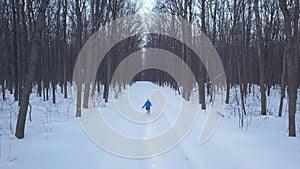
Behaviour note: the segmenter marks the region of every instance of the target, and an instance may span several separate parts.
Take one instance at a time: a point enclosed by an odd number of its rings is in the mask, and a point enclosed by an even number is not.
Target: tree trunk
[[[18,64],[19,60],[18,53],[18,34],[17,23],[20,21],[17,21],[18,17],[17,16],[19,11],[16,11],[17,8],[18,10],[18,1],[12,0],[12,11],[13,25],[12,29],[13,35],[13,42],[12,46],[13,50],[13,57],[11,66],[12,72],[13,81],[14,89],[14,100],[17,101],[19,100],[19,94],[18,71]],[[20,102],[19,103],[20,105]]]
[[[58,85],[54,82],[51,83],[52,87],[52,103],[55,104],[56,104],[56,85]]]
[[[109,86],[108,82],[105,82],[104,87],[103,99],[104,99],[107,104],[108,101],[108,96],[109,90]],[[105,80],[108,81],[108,78]]]
[[[5,91],[5,85],[4,87],[5,83],[4,85],[4,80],[1,80],[2,92],[2,99],[5,100],[6,100]]]
[[[77,100],[76,105],[77,103],[76,110],[76,117],[81,117],[81,99],[82,87],[81,83],[82,85],[82,81],[80,79],[77,83]],[[79,76],[81,76],[80,74]]]
[[[256,36],[258,52],[259,71],[259,79],[261,98],[261,115],[266,115],[266,103],[265,84],[265,75],[264,62],[265,60],[262,54],[262,38],[260,17],[259,13],[258,0],[255,0],[254,4],[254,8],[256,23]]]
[[[75,44],[76,44],[75,49],[76,47],[76,55],[78,55],[81,49],[82,45],[82,32],[83,28],[82,17],[81,5],[79,1],[76,1],[75,6],[76,6],[75,11],[75,12],[77,19],[77,26]],[[77,89],[77,104],[76,113],[76,117],[80,117],[81,115],[81,104],[82,84],[82,80],[81,76],[82,72],[81,71],[82,65],[81,65],[77,72],[80,80],[77,83],[76,81]]]
[[[227,65],[226,70],[227,68],[226,74],[227,72],[227,77],[226,94],[226,98],[225,103],[228,104],[230,100],[230,93],[231,85],[233,82],[233,66],[234,58],[236,54],[235,50],[234,52],[236,45],[235,47],[236,42],[235,42],[237,38],[235,37],[237,36],[236,33],[237,33],[236,28],[238,17],[237,0],[234,0],[233,11],[234,11],[233,18],[233,25],[231,31],[230,38],[232,42],[231,50],[230,48],[229,50],[229,54],[227,55],[228,59]]]
[[[278,115],[280,118],[282,115],[283,103],[284,97],[285,99],[286,85],[286,75],[287,77],[286,72],[286,59],[287,58],[283,57],[283,65],[282,70],[281,85],[281,92],[280,103]]]
[[[16,131],[15,136],[19,139],[25,138],[24,137],[25,125],[27,112],[28,108],[30,92],[31,92],[32,84],[34,77],[36,65],[36,63],[38,59],[38,52],[40,37],[42,31],[44,27],[45,12],[47,7],[49,3],[49,0],[43,0],[39,9],[39,12],[36,23],[36,28],[33,35],[32,42],[31,55],[28,69],[28,73],[26,75],[22,96],[20,102],[20,107],[17,122]]]
[[[292,23],[291,17],[292,19],[292,17],[289,12],[287,6],[286,1],[282,0],[280,0],[279,3],[281,11],[284,17],[285,32],[286,36],[285,53],[287,73],[288,74],[287,78],[288,86],[288,101],[289,123],[289,136],[295,137],[296,135],[295,115],[296,111],[297,89],[298,85],[296,84],[298,83],[297,78],[297,66],[296,59],[298,52],[298,44],[297,45],[295,44],[293,49]],[[299,13],[299,0],[295,0],[295,8],[294,13],[295,11],[294,24],[298,25]],[[299,30],[294,30],[294,36],[299,34],[295,33]],[[295,40],[299,37],[294,37]],[[293,28],[297,28],[297,25],[296,27]],[[297,41],[296,43],[298,43],[298,40]]]
[[[63,27],[62,25],[63,29],[63,78],[64,94],[64,98],[67,98],[68,94],[67,89],[67,54],[68,56],[67,49],[67,8],[68,2],[69,1],[65,0],[63,2]]]
[[[202,63],[200,67],[200,71],[199,84],[199,97],[201,105],[201,109],[204,110],[206,109],[205,96],[205,75],[206,71],[205,66],[204,68],[205,63]],[[205,0],[201,0],[201,9],[202,7],[201,16],[201,29],[202,33],[206,34],[206,30],[205,23],[206,25],[205,18]]]

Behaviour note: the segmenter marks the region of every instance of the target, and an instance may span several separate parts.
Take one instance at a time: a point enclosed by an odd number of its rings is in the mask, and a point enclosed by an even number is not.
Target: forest
[[[1,101],[5,100],[8,95],[13,95],[14,99],[19,105],[18,120],[15,134],[16,138],[24,138],[24,131],[27,113],[31,107],[29,97],[32,92],[32,87],[37,86],[37,95],[45,101],[51,101],[55,105],[57,92],[63,93],[65,98],[70,97],[67,89],[72,82],[73,72],[78,55],[87,40],[100,29],[105,29],[106,24],[123,17],[136,14],[142,15],[142,7],[145,2],[137,0],[41,0],[34,1],[22,0],[0,0],[0,89],[2,96]],[[283,98],[288,97],[289,129],[289,136],[296,136],[296,125],[295,118],[297,103],[297,90],[299,86],[300,62],[299,45],[300,41],[299,30],[299,0],[210,0],[155,0],[149,12],[157,13],[165,13],[171,16],[178,16],[199,27],[209,39],[218,52],[225,70],[227,82],[226,94],[226,104],[231,99],[229,94],[232,87],[237,85],[240,89],[241,103],[252,92],[253,86],[258,85],[260,89],[260,97],[261,115],[267,115],[266,104],[271,89],[280,87],[281,91],[280,104],[277,114],[281,117]],[[205,95],[211,95],[208,75],[203,64],[193,62],[193,53],[179,40],[160,34],[145,33],[132,36],[121,41],[108,52],[98,69],[96,81],[93,86],[93,91],[100,92],[100,88],[104,85],[103,98],[107,103],[111,85],[110,81],[112,73],[120,61],[130,54],[145,48],[158,48],[170,51],[186,62],[197,76],[199,95],[199,103],[202,109],[206,109],[205,103],[212,100],[206,100]],[[168,85],[179,91],[179,87],[171,76],[162,71],[149,69],[143,72],[143,79],[162,85]],[[142,80],[140,73],[131,81],[122,82],[128,84]],[[77,106],[86,106],[86,100],[77,99]],[[175,27],[170,23],[161,23],[155,23],[168,27]],[[80,108],[76,107],[76,116],[80,116]],[[247,114],[245,108],[243,114]],[[178,29],[179,35],[182,30]]]

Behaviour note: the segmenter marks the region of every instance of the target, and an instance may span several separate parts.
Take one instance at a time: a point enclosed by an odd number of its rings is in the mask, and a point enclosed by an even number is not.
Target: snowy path
[[[141,169],[164,169],[168,168],[177,169],[217,169],[221,168],[240,169],[251,169],[255,168],[262,169],[279,169],[284,168],[295,169],[299,167],[300,155],[300,137],[290,138],[286,136],[286,118],[276,118],[271,116],[265,117],[253,117],[251,124],[248,130],[242,130],[238,128],[238,118],[224,118],[216,132],[210,140],[201,146],[198,142],[200,133],[208,113],[200,112],[193,128],[186,138],[177,146],[164,154],[152,158],[138,159],[125,158],[113,155],[103,150],[87,137],[86,133],[81,128],[78,120],[70,115],[66,120],[66,105],[62,104],[59,113],[50,115],[54,120],[47,123],[43,114],[38,117],[38,112],[33,112],[33,117],[34,121],[28,123],[26,131],[26,136],[24,140],[9,139],[8,137],[0,136],[0,169],[19,169],[23,168],[38,169],[63,169],[67,168],[78,169],[86,168],[91,169],[118,169],[122,168]],[[136,107],[136,111],[140,113],[138,118],[143,117],[148,118],[144,111],[140,109],[145,100],[154,89],[160,90],[164,93],[166,98],[158,102],[164,105],[165,112],[152,122],[145,124],[135,123],[126,119],[117,112],[114,104],[110,103],[101,113],[105,120],[118,131],[125,135],[138,138],[158,136],[170,127],[178,117],[181,98],[168,88],[159,87],[153,84],[147,83],[138,83],[129,88],[129,95],[133,107]],[[143,148],[152,151],[158,146],[150,142]],[[54,129],[48,132],[43,131],[46,127]]]

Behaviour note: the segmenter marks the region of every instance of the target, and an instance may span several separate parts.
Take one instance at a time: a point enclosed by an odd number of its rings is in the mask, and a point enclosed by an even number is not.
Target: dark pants
[[[150,108],[147,109],[146,107],[147,113],[150,114]]]

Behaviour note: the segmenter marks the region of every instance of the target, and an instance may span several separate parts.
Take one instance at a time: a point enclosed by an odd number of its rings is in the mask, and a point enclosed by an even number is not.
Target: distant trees
[[[56,93],[60,88],[60,92],[64,93],[64,97],[68,98],[67,82],[71,80],[73,69],[78,53],[84,43],[89,37],[93,33],[109,21],[128,14],[132,14],[136,12],[138,8],[138,4],[134,1],[124,0],[115,0],[111,1],[105,0],[76,1],[64,0],[53,1],[53,0],[34,1],[16,0],[9,1],[5,0],[0,1],[0,42],[1,46],[0,51],[0,82],[2,94],[2,99],[5,100],[6,96],[5,90],[9,91],[20,105],[17,126],[15,134],[17,138],[24,138],[24,133],[27,109],[29,102],[29,95],[32,91],[31,86],[37,84],[37,95],[46,101],[52,98],[52,102],[56,104]],[[97,82],[104,85],[105,72],[98,76]],[[80,109],[75,115],[80,116]]]
[[[247,94],[252,92],[252,88],[253,84],[259,84],[260,88],[261,112],[262,115],[267,115],[267,94],[269,97],[271,86],[281,84],[282,92],[279,115],[281,116],[283,101],[285,94],[285,87],[288,86],[289,108],[291,130],[293,130],[295,117],[297,92],[299,85],[297,66],[299,62],[299,30],[298,26],[299,14],[299,0],[287,1],[277,1],[273,0],[269,1],[255,0],[238,0],[230,1],[224,0],[204,1],[200,0],[198,1],[192,1],[193,7],[191,14],[193,19],[191,22],[205,28],[206,35],[210,38],[215,47],[219,52],[221,58],[226,71],[227,81],[227,90],[226,103],[230,103],[230,90],[232,86],[238,84],[240,88],[241,99],[243,114],[247,114],[244,105]],[[155,11],[164,12],[177,15],[184,17],[185,13],[181,10],[186,8],[183,3],[187,1],[175,0],[166,1],[162,0],[157,0]],[[204,92],[204,88],[200,87],[199,95]],[[207,78],[205,82],[209,85]],[[283,4],[286,4],[284,8]]]
[[[7,95],[4,91],[9,91],[20,106],[16,135],[19,138],[23,138],[29,94],[32,92],[31,85],[37,85],[37,95],[46,101],[50,100],[56,104],[56,91],[64,92],[64,98],[68,97],[67,83],[71,81],[74,66],[79,52],[87,39],[100,28],[104,28],[105,24],[120,17],[136,13],[140,4],[134,0],[90,0],[86,1],[54,0],[31,1],[19,0],[0,0],[0,82],[2,94],[2,100],[6,99]],[[232,86],[239,84],[242,106],[248,94],[252,92],[252,87],[256,84],[260,84],[261,114],[266,115],[267,100],[272,86],[281,85],[282,92],[280,106],[279,117],[282,113],[283,101],[287,87],[289,103],[290,136],[294,136],[297,89],[299,85],[299,70],[297,65],[300,61],[299,56],[299,0],[284,1],[240,0],[229,1],[225,0],[157,0],[154,11],[180,16],[202,28],[202,32],[208,36],[219,53],[225,69],[227,78],[227,90],[226,103],[230,102],[230,91]],[[110,79],[114,70],[120,61],[129,54],[140,49],[141,35],[128,38],[119,43],[107,53],[97,72],[96,81],[90,85],[80,86],[89,79],[83,79],[75,84],[78,88],[76,116],[81,116],[81,106],[89,107],[89,96],[93,95],[95,91],[100,92],[101,85],[105,86],[102,94],[103,100],[107,102],[110,89]],[[205,109],[205,93],[211,94],[209,80],[203,64],[192,62],[193,53],[181,41],[162,35],[148,34],[146,48],[153,47],[165,49],[177,55],[188,64],[197,76],[199,99],[203,109]],[[179,91],[179,87],[171,76],[162,71],[150,69],[138,74],[134,80],[138,80],[142,78],[155,82],[161,85],[168,84]],[[161,27],[169,28],[179,35],[185,25],[175,25],[178,23],[159,23]],[[181,94],[188,100],[190,95],[190,89],[194,86],[187,86]],[[124,85],[131,82],[123,82],[120,76],[119,81]],[[198,32],[191,30],[195,36]],[[186,76],[184,71],[181,76]],[[80,96],[84,91],[84,97]]]

